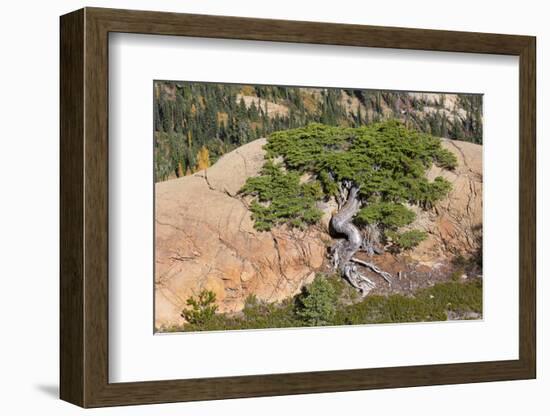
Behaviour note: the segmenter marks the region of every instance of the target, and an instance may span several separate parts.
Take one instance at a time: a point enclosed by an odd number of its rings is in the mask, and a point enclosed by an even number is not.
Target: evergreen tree
[[[157,131],[162,131],[162,127],[163,123],[162,117],[160,109],[160,105],[159,100],[155,100],[154,103],[154,130]]]
[[[248,114],[246,105],[243,97],[242,99],[242,96],[238,107],[236,117],[237,115],[238,120],[242,120],[246,119]]]
[[[357,109],[357,112],[355,126],[358,127],[362,125],[363,123],[363,119],[361,110],[361,106],[359,105]]]
[[[259,119],[259,115],[258,110],[253,100],[248,110],[248,115],[250,120],[253,121],[258,121]]]
[[[302,292],[297,298],[297,313],[298,317],[305,321],[308,325],[313,326],[326,325],[332,322],[336,314],[337,296],[334,286],[329,283],[325,277],[318,276],[311,284],[303,288]]]
[[[303,227],[318,222],[321,215],[316,203],[332,197],[338,201],[339,211],[332,216],[331,224],[335,231],[346,235],[348,244],[336,244],[332,250],[334,264],[348,280],[365,294],[372,289],[368,279],[357,271],[353,263],[353,256],[361,247],[372,254],[389,244],[394,250],[409,249],[425,238],[425,233],[415,230],[401,230],[413,222],[415,215],[406,205],[412,203],[428,209],[449,192],[451,184],[441,176],[429,181],[424,175],[433,163],[447,169],[453,169],[457,162],[453,154],[441,147],[439,139],[407,128],[397,121],[389,121],[358,128],[346,128],[312,124],[304,128],[282,131],[271,134],[265,147],[267,160],[260,176],[249,178],[242,191],[255,197],[250,207],[258,230],[268,230],[279,224],[287,224],[292,227]],[[388,274],[370,264],[370,268],[389,280]],[[305,182],[300,180],[305,173],[311,178]],[[274,161],[280,158],[283,162],[282,166]]]

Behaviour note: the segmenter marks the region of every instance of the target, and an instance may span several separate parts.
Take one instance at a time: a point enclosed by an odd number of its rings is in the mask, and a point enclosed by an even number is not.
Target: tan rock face
[[[180,314],[188,297],[196,295],[203,289],[212,290],[216,295],[220,311],[232,312],[241,310],[247,296],[254,293],[259,299],[275,302],[298,293],[303,285],[313,280],[316,271],[323,269],[327,245],[332,244],[329,235],[319,229],[325,229],[336,206],[333,200],[318,204],[325,214],[320,226],[301,231],[278,227],[269,232],[259,232],[254,229],[247,202],[238,195],[247,178],[258,174],[264,162],[263,139],[259,139],[225,155],[212,167],[193,175],[156,184],[155,322],[156,328],[184,324]],[[457,155],[459,166],[452,172],[433,167],[427,172],[430,179],[440,175],[448,179],[454,186],[450,194],[433,209],[426,211],[413,207],[418,216],[412,227],[428,231],[429,237],[414,250],[406,254],[407,261],[418,262],[429,270],[437,263],[450,260],[456,255],[475,255],[480,247],[482,216],[482,147],[474,144],[443,139],[443,146]],[[377,260],[385,268],[384,259],[399,263],[401,256],[394,257],[388,254]]]
[[[452,183],[452,189],[446,198],[438,203],[433,210],[424,211],[414,207],[417,217],[411,227],[427,231],[430,236],[409,254],[413,259],[431,264],[444,258],[449,258],[457,255],[470,256],[476,256],[481,249],[482,227],[482,188],[483,182],[482,173],[482,146],[475,144],[461,141],[442,139],[443,147],[454,153],[458,160],[458,166],[453,172],[433,166],[427,173],[428,178],[432,180],[438,176],[442,176]]]
[[[216,295],[220,311],[237,311],[242,309],[246,297],[251,293],[266,301],[278,301],[298,293],[303,285],[314,278],[315,271],[322,267],[326,249],[324,241],[329,237],[315,229],[300,231],[279,227],[269,232],[255,231],[246,202],[236,195],[244,184],[247,177],[257,175],[263,164],[265,139],[259,139],[223,156],[215,165],[194,175],[156,184],[155,322],[156,328],[184,323],[180,315],[188,297],[198,294],[203,289],[212,290]]]

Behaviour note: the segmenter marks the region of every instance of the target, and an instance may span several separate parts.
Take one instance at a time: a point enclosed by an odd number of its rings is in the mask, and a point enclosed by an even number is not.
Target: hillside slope
[[[257,175],[264,162],[263,139],[257,139],[223,156],[212,167],[189,176],[155,184],[156,224],[155,326],[159,328],[183,324],[180,314],[187,298],[205,289],[215,291],[220,311],[231,312],[241,310],[246,297],[251,294],[271,302],[278,301],[298,293],[303,285],[313,280],[316,271],[325,270],[326,246],[332,242],[325,227],[334,206],[330,202],[322,205],[326,218],[322,225],[302,231],[280,226],[269,232],[260,232],[254,229],[247,203],[238,193],[248,177]],[[452,260],[458,256],[475,256],[480,249],[482,213],[482,145],[443,139],[443,146],[457,155],[459,166],[454,172],[442,172],[434,166],[428,173],[429,178],[442,174],[453,183],[453,191],[430,211],[417,210],[418,217],[413,225],[428,232],[429,238],[412,251],[402,255],[386,254],[377,258],[376,262],[398,277],[391,291],[406,292],[411,288],[430,284],[436,280],[447,279],[452,269]],[[377,293],[389,292],[390,288],[380,282]]]

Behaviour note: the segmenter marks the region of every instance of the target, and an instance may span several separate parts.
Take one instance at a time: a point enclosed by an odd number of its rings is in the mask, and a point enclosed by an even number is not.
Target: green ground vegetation
[[[213,313],[216,298],[212,292],[204,291],[197,297],[191,297],[181,315],[188,321],[181,327],[164,328],[163,332],[227,330],[347,325],[441,321],[447,320],[449,313],[459,316],[466,316],[470,313],[482,314],[482,283],[480,279],[473,278],[464,282],[452,281],[436,284],[430,287],[417,290],[412,296],[397,294],[387,296],[371,295],[362,300],[338,275],[326,276],[319,273],[312,283],[304,288],[299,294],[280,303],[269,303],[261,301],[253,296],[247,297],[243,311],[237,314]]]

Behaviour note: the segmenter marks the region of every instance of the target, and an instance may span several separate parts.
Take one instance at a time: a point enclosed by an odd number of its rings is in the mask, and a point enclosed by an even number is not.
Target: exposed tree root
[[[391,284],[393,278],[391,274],[382,270],[372,263],[361,260],[356,258],[352,258],[351,261],[352,261],[359,264],[369,268],[369,269],[378,274],[387,282]]]
[[[340,210],[331,217],[331,225],[334,231],[347,237],[338,241],[331,249],[332,262],[334,269],[339,271],[350,283],[353,286],[361,292],[362,296],[366,296],[375,287],[375,283],[363,274],[358,271],[357,264],[364,266],[383,277],[390,284],[392,276],[388,273],[383,271],[373,264],[358,259],[353,256],[360,250],[366,251],[370,255],[381,252],[377,247],[379,237],[379,233],[376,226],[372,226],[367,228],[365,237],[361,232],[353,223],[352,220],[359,210],[361,204],[358,196],[359,188],[350,182],[345,182],[340,189],[340,194],[337,199]]]
[[[358,271],[356,265],[350,262],[344,266],[343,270],[343,274],[352,285],[353,286],[360,291],[363,297],[367,296],[370,291],[376,287],[375,283],[363,274]]]

